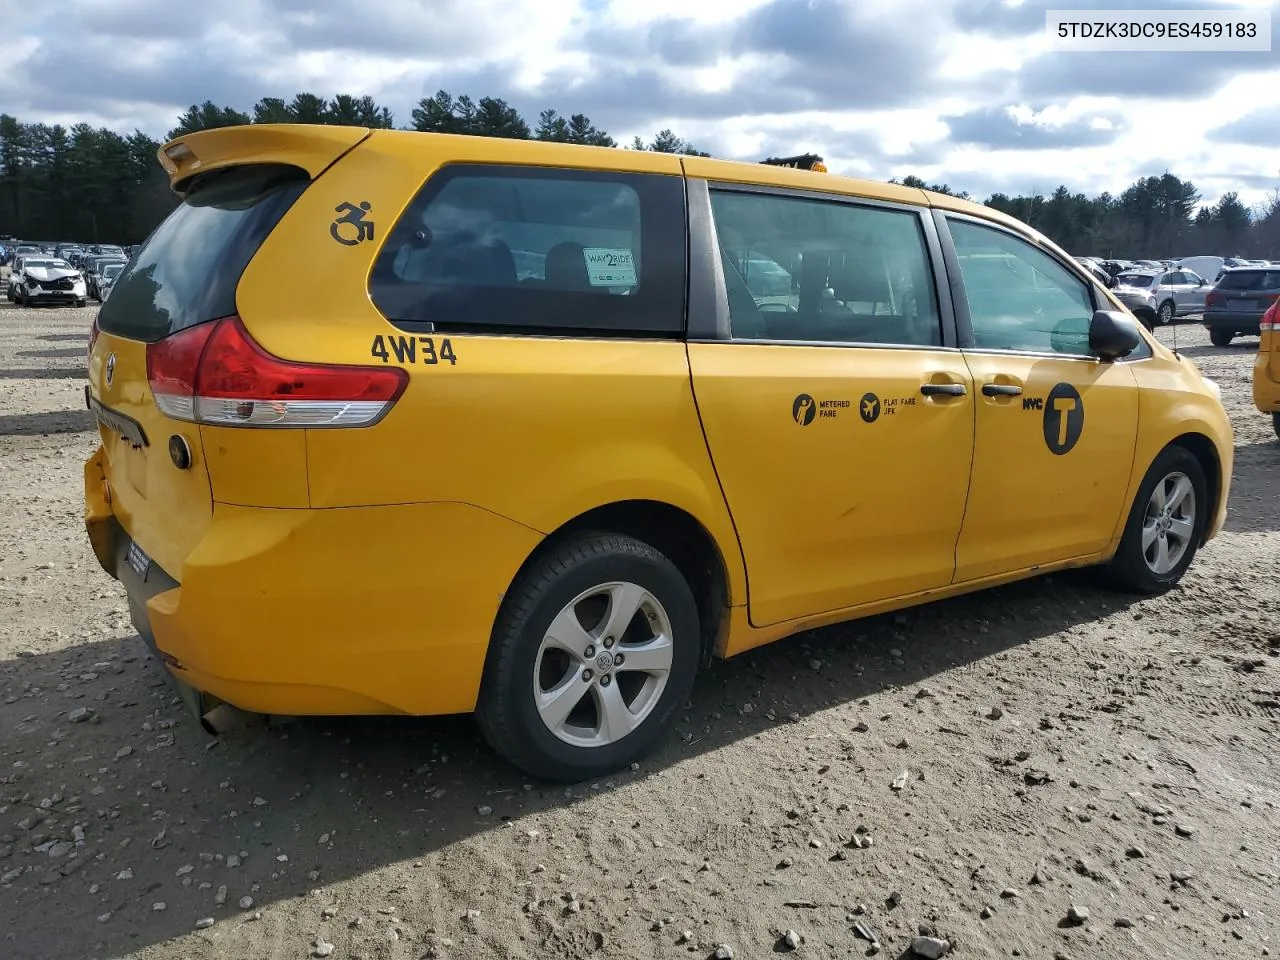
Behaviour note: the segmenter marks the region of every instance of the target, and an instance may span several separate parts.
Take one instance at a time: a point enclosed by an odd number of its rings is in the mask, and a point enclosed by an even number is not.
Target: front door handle
[[[1022,394],[1023,388],[1015,384],[993,383],[985,383],[982,388],[982,392],[984,396],[992,397],[1003,396],[1016,396]]]
[[[961,383],[926,383],[921,385],[920,390],[921,394],[925,396],[935,396],[939,395],[958,396],[967,394],[967,387]]]

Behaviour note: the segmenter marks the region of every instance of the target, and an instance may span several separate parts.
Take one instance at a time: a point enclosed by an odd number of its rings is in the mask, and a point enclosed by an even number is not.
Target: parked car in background
[[[124,264],[126,260],[123,256],[105,255],[98,255],[85,258],[83,270],[88,294],[96,299],[101,299],[98,291],[98,287],[103,267],[112,263]]]
[[[97,300],[101,302],[107,299],[116,281],[126,264],[124,261],[110,261],[102,264],[93,289],[90,293]]]
[[[10,277],[8,296],[11,301],[24,306],[32,306],[44,303],[85,305],[87,298],[84,281],[77,270],[66,261],[57,258],[28,255],[15,262],[14,270]]]
[[[1225,268],[1225,258],[1216,256],[1194,256],[1182,258],[1176,262],[1177,269],[1189,270],[1200,276],[1205,278],[1211,283],[1217,280]]]
[[[1100,262],[1093,258],[1076,257],[1076,259],[1086,271],[1104,286],[1111,288],[1115,286],[1115,277],[1110,274],[1101,266]]]
[[[1205,297],[1210,287],[1208,282],[1190,270],[1177,269],[1168,271],[1134,270],[1119,274],[1116,278],[1115,294],[1148,328],[1172,322],[1176,317],[1199,313],[1204,309]]]
[[[1280,268],[1249,266],[1226,270],[1213,288],[1207,294],[1203,322],[1214,346],[1227,347],[1237,335],[1259,335],[1262,316],[1274,305],[1280,293]]]
[[[1255,405],[1259,411],[1270,415],[1276,435],[1280,439],[1280,301],[1274,301],[1259,321],[1260,342],[1254,365],[1252,389]]]

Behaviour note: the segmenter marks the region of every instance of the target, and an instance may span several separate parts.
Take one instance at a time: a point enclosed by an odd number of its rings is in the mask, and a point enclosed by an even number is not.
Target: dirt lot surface
[[[85,333],[93,310],[22,310],[0,300],[0,958],[99,958],[653,958],[770,957],[794,931],[797,957],[906,956],[920,931],[951,941],[953,958],[1217,958],[1280,955],[1280,442],[1248,400],[1254,340],[1215,350],[1193,324],[1178,328],[1180,347],[1222,385],[1237,431],[1237,470],[1227,531],[1201,554],[1179,591],[1143,602],[1097,590],[1083,575],[1058,576],[795,638],[710,669],[664,750],[634,771],[569,790],[530,783],[487,751],[468,718],[261,721],[214,739],[188,717],[129,624],[122,592],[93,560],[80,523],[82,462],[97,441],[83,399]]]

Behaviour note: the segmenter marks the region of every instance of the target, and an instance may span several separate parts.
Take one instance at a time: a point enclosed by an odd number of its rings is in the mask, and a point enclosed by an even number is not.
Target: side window
[[[1182,271],[1183,283],[1195,286],[1200,284],[1203,282],[1200,276],[1192,271]]]
[[[814,199],[713,189],[711,201],[727,286],[732,337],[737,340],[808,341],[930,346],[942,344],[940,318],[927,249],[916,213]]]
[[[1086,355],[1089,329],[1094,309],[1091,292],[1086,283],[1049,255],[1028,242],[1004,231],[964,221],[950,220],[950,230],[957,253],[971,319],[974,344],[977,348]]]
[[[685,251],[684,185],[679,177],[560,169],[462,165],[443,168],[427,182],[392,229],[375,262],[370,279],[370,295],[374,304],[392,324],[431,324],[442,330],[597,335],[678,336],[684,331]]]

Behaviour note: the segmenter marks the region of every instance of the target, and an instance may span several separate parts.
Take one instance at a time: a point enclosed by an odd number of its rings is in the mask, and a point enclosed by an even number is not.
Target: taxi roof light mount
[[[349,427],[369,426],[383,418],[409,383],[406,369],[396,366],[326,365],[285,360],[269,353],[255,342],[238,316],[233,316],[191,327],[147,346],[147,375],[157,407],[170,418],[207,425],[294,428]]]

